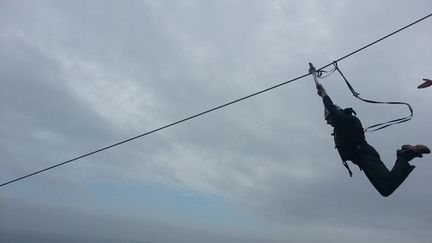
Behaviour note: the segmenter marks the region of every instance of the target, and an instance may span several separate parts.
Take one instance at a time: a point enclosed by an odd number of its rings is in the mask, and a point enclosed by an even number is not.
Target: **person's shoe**
[[[423,154],[427,154],[431,153],[430,149],[427,146],[418,144],[418,145],[411,146],[413,145],[403,145],[400,150],[397,151],[397,155],[400,156],[404,157],[408,159],[412,159],[416,157],[420,158],[423,157]]]

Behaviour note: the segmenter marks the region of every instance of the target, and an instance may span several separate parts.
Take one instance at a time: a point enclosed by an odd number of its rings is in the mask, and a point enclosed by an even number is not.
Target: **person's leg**
[[[372,184],[381,195],[386,197],[392,194],[403,182],[408,176],[414,168],[415,166],[410,165],[407,158],[400,156],[399,155],[392,169],[389,171],[385,165],[381,160],[379,155],[373,147],[369,146],[369,148],[363,153],[358,156],[355,161],[363,171]]]

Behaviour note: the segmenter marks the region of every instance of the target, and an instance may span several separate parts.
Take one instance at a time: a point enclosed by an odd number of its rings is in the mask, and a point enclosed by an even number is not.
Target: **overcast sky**
[[[401,1],[349,0],[324,1],[254,0],[145,0],[39,1],[0,0],[0,184],[7,181],[151,130],[307,73],[309,61],[320,67],[432,12],[432,2],[428,0]],[[380,196],[359,169],[351,164],[354,175],[351,179],[342,165],[333,144],[330,127],[325,124],[321,100],[316,94],[312,78],[308,77],[176,126],[0,188],[0,242],[182,242],[186,243],[299,242],[429,242],[432,238],[432,155],[412,161],[418,167],[397,191],[387,199]],[[424,144],[432,146],[431,125],[432,88],[417,90],[422,78],[432,78],[432,18],[422,22],[339,63],[346,76],[364,98],[408,102],[414,107],[414,118],[409,122],[367,135],[368,142],[375,147],[388,167],[393,165],[397,148],[404,144]],[[322,81],[335,103],[355,109],[365,126],[407,115],[406,108],[366,104],[354,99],[341,78],[336,73]]]

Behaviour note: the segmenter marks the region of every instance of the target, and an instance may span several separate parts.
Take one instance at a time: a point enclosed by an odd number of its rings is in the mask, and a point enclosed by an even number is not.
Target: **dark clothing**
[[[386,197],[392,194],[402,183],[408,176],[415,167],[409,164],[409,160],[403,157],[398,157],[391,171],[389,171],[383,162],[382,162],[378,153],[373,147],[368,144],[363,148],[361,153],[357,153],[357,155],[353,158],[352,162],[358,165],[363,171],[369,180],[380,194]]]
[[[331,124],[334,128],[333,133],[335,145],[343,162],[350,161],[359,166],[360,169],[363,170],[367,177],[380,194],[384,196],[388,196],[394,192],[408,176],[415,167],[408,163],[409,159],[402,157],[398,157],[391,171],[386,168],[385,164],[381,161],[380,156],[376,150],[370,145],[365,140],[364,130],[360,121],[356,116],[352,115],[352,109],[340,109],[334,105],[330,97],[324,95],[323,102],[325,107],[328,111],[331,120]]]
[[[325,96],[323,99],[324,105],[327,110],[332,121],[332,126],[335,128],[333,133],[335,145],[343,161],[351,160],[353,156],[355,156],[358,151],[359,153],[360,146],[366,144],[364,133],[364,130],[360,121],[357,117],[352,115],[352,109],[340,109],[335,106],[329,96]]]

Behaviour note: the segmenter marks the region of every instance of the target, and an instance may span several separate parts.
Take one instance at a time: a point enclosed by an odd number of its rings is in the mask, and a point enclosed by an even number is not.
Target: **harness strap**
[[[346,161],[342,161],[342,163],[347,170],[350,176],[351,178],[353,174],[353,173],[350,169],[350,168],[347,162]]]
[[[359,93],[355,91],[355,90],[341,71],[338,66],[337,62],[335,61],[334,60],[333,64],[335,68],[339,73],[342,77],[350,90],[354,96],[358,99],[368,103],[376,104],[380,104],[401,105],[406,105],[410,111],[410,115],[408,116],[392,120],[385,122],[379,123],[368,127],[363,131],[365,132],[369,131],[371,132],[380,130],[393,125],[401,123],[406,122],[412,119],[413,115],[413,110],[410,104],[409,104],[405,102],[387,102],[370,100],[361,98]]]

